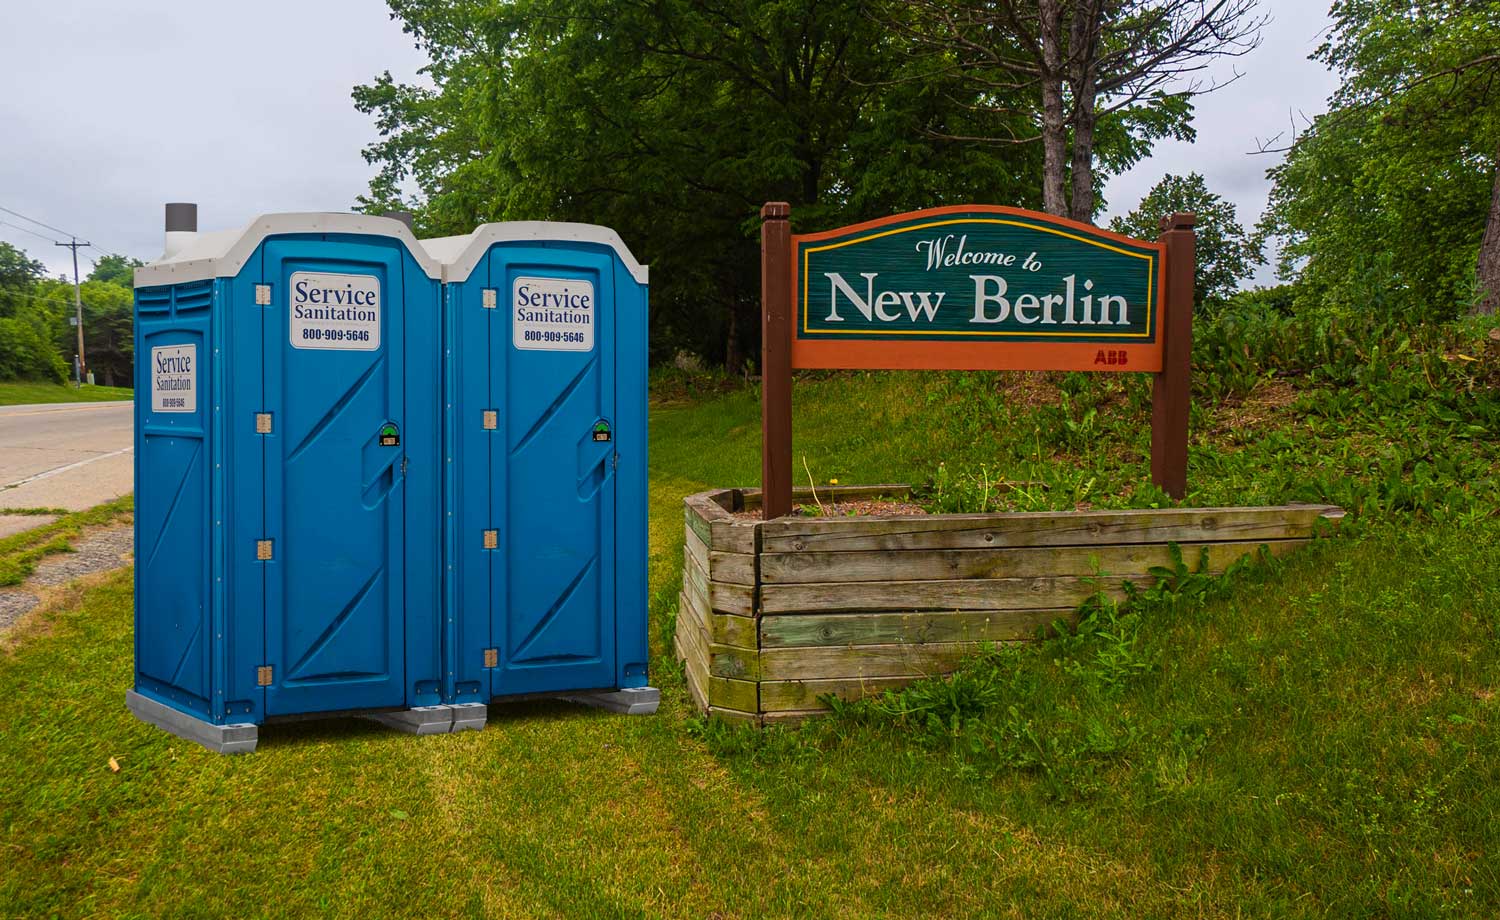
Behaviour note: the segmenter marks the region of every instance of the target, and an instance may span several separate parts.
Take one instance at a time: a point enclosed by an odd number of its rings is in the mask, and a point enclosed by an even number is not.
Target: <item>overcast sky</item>
[[[102,249],[150,260],[161,251],[162,204],[168,200],[198,201],[204,231],[242,225],[261,212],[348,210],[374,173],[359,153],[375,136],[373,123],[353,108],[349,90],[385,70],[411,81],[425,60],[378,0],[262,0],[256,4],[6,0],[0,37],[0,206],[92,242],[99,248],[82,250],[84,272]],[[1221,80],[1237,67],[1244,77],[1197,103],[1198,142],[1160,144],[1151,158],[1108,184],[1109,215],[1129,211],[1162,175],[1197,170],[1206,176],[1210,189],[1236,202],[1242,224],[1252,225],[1265,205],[1270,156],[1249,156],[1257,140],[1286,129],[1290,113],[1316,114],[1335,85],[1334,77],[1306,59],[1326,25],[1326,2],[1263,0],[1272,21],[1257,52],[1218,69]],[[22,247],[57,273],[69,268],[66,251],[52,244],[63,235],[0,211],[0,239]]]

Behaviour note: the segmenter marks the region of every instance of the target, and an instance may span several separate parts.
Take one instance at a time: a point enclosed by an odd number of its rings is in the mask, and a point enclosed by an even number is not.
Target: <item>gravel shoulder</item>
[[[46,590],[88,575],[104,572],[129,565],[133,559],[133,526],[129,523],[119,523],[86,532],[74,542],[74,551],[50,556],[38,562],[34,572],[22,585],[0,589],[0,635],[4,634],[22,617],[37,607]]]

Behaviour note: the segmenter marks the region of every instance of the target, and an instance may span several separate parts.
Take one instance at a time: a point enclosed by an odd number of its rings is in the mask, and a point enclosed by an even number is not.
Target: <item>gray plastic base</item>
[[[481,703],[466,703],[464,704],[455,704],[450,707],[453,713],[452,732],[471,730],[483,730],[487,721],[488,705]]]
[[[257,745],[258,731],[257,725],[246,723],[216,725],[187,714],[142,695],[129,689],[126,695],[127,706],[135,717],[181,738],[197,743],[214,752],[224,754],[253,753]]]
[[[594,707],[625,715],[650,715],[657,711],[660,699],[659,689],[652,687],[642,687],[608,691],[599,691],[584,693],[563,695],[561,699]]]
[[[405,710],[367,715],[365,718],[406,733],[424,735],[449,733],[452,729],[453,721],[453,707],[445,705],[417,707]]]

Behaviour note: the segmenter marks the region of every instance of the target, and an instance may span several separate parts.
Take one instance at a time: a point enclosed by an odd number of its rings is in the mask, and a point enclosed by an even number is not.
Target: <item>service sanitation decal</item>
[[[160,413],[190,413],[196,411],[197,352],[195,344],[155,347],[151,349],[151,385],[152,411]]]
[[[517,277],[513,285],[513,344],[516,349],[563,351],[589,351],[594,347],[595,297],[593,284],[586,280],[553,278]]]
[[[986,342],[999,366],[1060,366],[1065,369],[1156,370],[1160,363],[1158,345],[1160,247],[1077,223],[1009,209],[952,208],[913,213],[829,232],[794,237],[793,353],[796,366],[890,366],[891,355],[927,355],[938,366],[970,366],[970,356],[981,356],[977,366],[992,366],[975,348]]]
[[[374,351],[379,349],[381,342],[381,317],[380,280],[376,276],[309,272],[294,272],[289,279],[289,340],[294,348],[309,349]]]

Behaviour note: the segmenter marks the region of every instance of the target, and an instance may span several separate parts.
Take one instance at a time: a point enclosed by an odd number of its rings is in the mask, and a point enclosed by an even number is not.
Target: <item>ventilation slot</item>
[[[212,280],[197,281],[176,286],[176,311],[180,313],[206,309],[210,306],[212,298]]]
[[[137,313],[145,314],[163,313],[168,311],[171,303],[172,289],[168,287],[137,288],[135,295]]]

